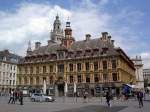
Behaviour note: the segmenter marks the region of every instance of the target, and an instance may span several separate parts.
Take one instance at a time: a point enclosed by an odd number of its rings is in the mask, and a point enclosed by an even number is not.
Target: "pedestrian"
[[[106,101],[108,106],[111,107],[110,101],[111,99],[111,95],[109,91],[107,92],[106,93]]]
[[[8,104],[11,102],[11,104],[15,104],[15,93],[13,89],[11,92],[10,90],[10,98]]]
[[[20,91],[20,105],[23,105],[23,93],[24,92]]]
[[[137,97],[139,104],[139,108],[143,107],[143,93],[144,92],[141,91],[137,92]]]
[[[86,103],[86,97],[87,99],[86,92],[84,92],[83,97],[84,100],[83,103]]]
[[[15,100],[17,103],[18,95],[17,97],[17,93],[16,89],[14,93],[15,95]]]

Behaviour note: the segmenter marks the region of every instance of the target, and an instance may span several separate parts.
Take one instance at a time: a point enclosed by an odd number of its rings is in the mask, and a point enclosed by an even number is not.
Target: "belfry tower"
[[[70,22],[68,20],[66,23],[66,27],[64,31],[65,31],[65,38],[63,39],[63,43],[68,49],[74,41],[74,38],[72,36],[72,28],[71,30]]]
[[[53,30],[51,32],[51,41],[52,41],[59,44],[61,43],[63,36],[63,29],[61,29],[61,23],[59,19],[59,16],[57,15],[55,20],[53,24]]]

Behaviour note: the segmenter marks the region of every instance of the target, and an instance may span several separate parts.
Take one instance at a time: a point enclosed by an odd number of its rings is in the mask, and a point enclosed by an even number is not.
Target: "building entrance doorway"
[[[64,96],[64,84],[59,84],[58,87],[58,95],[59,97]]]

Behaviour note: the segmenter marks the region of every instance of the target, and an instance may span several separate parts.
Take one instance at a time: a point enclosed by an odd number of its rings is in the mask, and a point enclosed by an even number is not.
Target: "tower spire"
[[[29,39],[27,51],[27,55],[30,55],[31,51],[32,53],[31,45],[31,41]]]

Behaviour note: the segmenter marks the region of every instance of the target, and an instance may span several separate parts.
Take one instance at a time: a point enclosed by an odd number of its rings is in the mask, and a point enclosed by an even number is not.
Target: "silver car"
[[[35,93],[31,95],[31,101],[34,102],[51,102],[55,101],[54,97],[52,96],[46,96],[43,94],[39,93]]]

